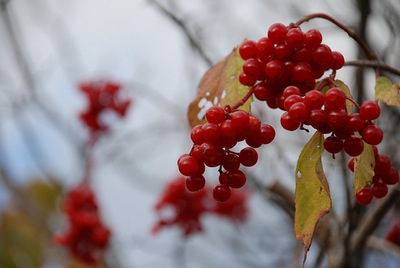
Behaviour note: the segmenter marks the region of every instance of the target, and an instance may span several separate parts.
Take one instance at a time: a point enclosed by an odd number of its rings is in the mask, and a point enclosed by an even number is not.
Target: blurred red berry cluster
[[[103,251],[107,247],[111,232],[102,222],[99,214],[98,207],[93,190],[86,185],[79,185],[79,186],[72,188],[67,194],[63,204],[63,209],[69,220],[69,229],[65,231],[65,233],[57,235],[54,238],[56,243],[67,247],[74,258],[84,263],[92,265],[98,263],[100,257]]]
[[[94,140],[102,133],[108,130],[108,126],[101,118],[102,113],[106,111],[113,111],[120,117],[124,117],[131,103],[131,99],[123,99],[119,94],[122,87],[120,84],[113,82],[107,81],[105,82],[84,82],[79,85],[80,91],[84,93],[88,100],[88,105],[85,111],[80,114],[80,120],[90,129],[91,136]]]
[[[400,247],[400,222],[398,223],[393,225],[389,231],[386,236],[386,240]]]
[[[158,233],[162,228],[175,225],[182,229],[183,233],[186,237],[199,232],[203,230],[201,221],[201,217],[207,213],[228,218],[230,220],[242,222],[247,219],[248,213],[247,201],[249,196],[247,191],[241,190],[233,191],[230,199],[224,203],[215,201],[212,196],[212,190],[207,186],[196,192],[190,192],[186,187],[185,177],[179,176],[167,185],[160,199],[156,204],[155,208],[158,215],[158,222],[153,226],[152,233]]]

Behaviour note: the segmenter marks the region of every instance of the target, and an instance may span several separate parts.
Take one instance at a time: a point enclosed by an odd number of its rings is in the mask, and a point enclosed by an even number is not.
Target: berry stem
[[[377,55],[373,52],[359,35],[354,31],[349,28],[343,24],[339,22],[330,16],[324,13],[315,13],[303,17],[303,18],[296,22],[295,25],[300,26],[302,23],[307,22],[313,19],[318,18],[324,19],[329,21],[331,22],[344,31],[353,39],[355,40],[362,49],[366,55],[369,60],[374,61],[378,59]]]
[[[243,97],[243,98],[239,100],[239,101],[229,108],[230,111],[236,110],[237,109],[245,103],[251,96],[254,92],[254,87],[252,87]]]

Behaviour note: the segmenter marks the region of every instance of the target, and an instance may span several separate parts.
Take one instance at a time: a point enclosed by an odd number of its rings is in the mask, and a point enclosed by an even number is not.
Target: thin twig
[[[188,28],[185,22],[172,13],[156,1],[148,1],[151,3],[155,5],[159,10],[163,14],[172,20],[183,32],[188,39],[189,42],[192,47],[196,50],[197,50],[200,55],[204,60],[207,64],[208,66],[212,66],[213,64],[212,60],[209,58],[203,49],[195,39],[194,37]]]
[[[351,252],[359,251],[365,247],[368,238],[374,231],[376,229],[386,213],[398,199],[400,195],[400,185],[396,185],[392,190],[389,195],[369,211],[365,214],[365,219],[361,220],[361,221],[358,227],[353,233],[350,239],[350,248]]]

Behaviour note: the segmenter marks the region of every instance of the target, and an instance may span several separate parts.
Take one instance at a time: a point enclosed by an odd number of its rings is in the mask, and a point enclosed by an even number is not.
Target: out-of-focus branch
[[[0,0],[0,15],[2,18],[6,30],[11,43],[11,48],[13,52],[18,67],[30,98],[41,110],[50,123],[54,125],[56,130],[69,141],[71,141],[78,148],[85,148],[82,146],[80,146],[82,142],[71,132],[71,127],[67,125],[67,123],[60,120],[61,118],[52,110],[37,97],[36,93],[38,86],[30,68],[25,54],[15,28],[15,23],[12,19],[8,5],[9,1],[7,0]],[[21,107],[15,107],[16,111],[19,111]],[[82,155],[85,154],[81,150]],[[26,104],[24,102],[21,106]]]
[[[156,1],[152,0],[153,1],[149,1],[149,2],[157,7],[159,11],[173,21],[183,32],[188,39],[188,40],[190,44],[200,55],[209,66],[213,65],[212,61],[207,55],[201,46],[198,42],[194,37],[188,28],[185,22],[179,18]]]
[[[353,233],[350,239],[350,248],[351,252],[362,250],[365,246],[368,238],[378,226],[381,221],[384,217],[387,212],[398,199],[399,201],[400,193],[400,185],[396,185],[389,194],[388,196],[366,213],[365,218],[360,223],[357,229]]]
[[[368,67],[376,68],[389,72],[398,76],[400,76],[400,69],[382,62],[375,60],[376,61],[366,60],[356,60],[352,61],[347,61],[345,62],[345,66],[349,66]]]
[[[374,236],[369,236],[367,240],[367,247],[380,251],[389,253],[395,257],[400,260],[400,247],[395,244],[392,243],[387,241],[384,239]]]

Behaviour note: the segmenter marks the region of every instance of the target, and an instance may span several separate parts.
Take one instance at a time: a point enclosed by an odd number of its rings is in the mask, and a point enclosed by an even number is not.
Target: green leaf
[[[385,104],[391,106],[395,106],[400,107],[400,103],[399,92],[400,87],[398,83],[393,84],[389,79],[389,78],[381,76],[376,79],[375,92],[375,99],[380,101]]]
[[[354,178],[353,189],[355,194],[359,191],[366,186],[371,184],[373,179],[375,162],[374,154],[372,146],[364,142],[364,149],[361,155],[357,156],[354,161]]]
[[[238,78],[242,69],[243,61],[239,54],[238,47],[236,47],[229,55],[208,70],[200,81],[196,98],[190,103],[188,111],[188,117],[191,127],[204,123],[204,118],[206,110],[213,105],[219,105],[223,108],[226,104],[232,106],[238,102],[249,90],[249,88],[240,84]],[[250,97],[240,108],[246,111],[250,112],[250,104],[252,100]]]
[[[348,114],[350,114],[352,113],[354,104],[349,100],[353,100],[353,98],[350,91],[349,87],[342,81],[340,80],[335,80],[335,82],[339,88],[343,90],[345,94],[348,99],[346,101],[346,110]]]
[[[321,158],[324,149],[323,145],[324,137],[320,132],[316,132],[310,140],[305,146],[301,152],[297,163],[296,172],[295,214],[294,227],[295,235],[298,240],[302,240],[304,247],[304,260],[305,262],[307,252],[311,244],[316,225],[321,218],[331,210],[331,201],[329,187],[327,180],[324,173]]]

